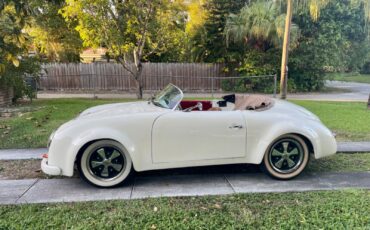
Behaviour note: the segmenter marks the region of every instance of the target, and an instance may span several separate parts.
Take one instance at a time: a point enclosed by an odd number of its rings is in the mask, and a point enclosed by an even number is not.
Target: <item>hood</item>
[[[84,111],[80,114],[78,118],[90,118],[97,117],[101,118],[111,116],[130,114],[144,113],[155,112],[167,111],[169,109],[161,108],[159,107],[147,102],[148,101],[141,101],[143,102],[138,102],[118,103],[96,106],[88,109]]]

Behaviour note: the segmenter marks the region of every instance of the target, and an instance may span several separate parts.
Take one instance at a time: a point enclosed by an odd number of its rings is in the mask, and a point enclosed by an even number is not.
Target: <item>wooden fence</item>
[[[13,102],[12,101],[14,94],[13,88],[5,87],[7,86],[1,86],[0,84],[0,107],[9,105]]]
[[[43,65],[44,72],[39,82],[39,88],[43,90],[58,90],[73,91],[77,90],[88,91],[109,91],[113,90],[122,91],[135,91],[136,87],[135,82],[130,75],[128,71],[119,64],[113,63],[102,63],[84,64],[80,63],[74,64],[65,64],[56,63],[52,64],[47,64]],[[142,76],[144,83],[144,90],[155,91],[163,88],[169,83],[173,83],[185,91],[189,92],[221,90],[221,79],[231,76],[224,71],[224,64],[190,63],[144,63]]]

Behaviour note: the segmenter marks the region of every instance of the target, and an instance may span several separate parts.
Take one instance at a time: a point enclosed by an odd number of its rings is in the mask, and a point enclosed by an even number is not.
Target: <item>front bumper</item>
[[[46,174],[55,176],[60,175],[61,175],[61,169],[59,167],[48,165],[48,160],[47,158],[43,158],[41,163],[41,167],[42,171]]]

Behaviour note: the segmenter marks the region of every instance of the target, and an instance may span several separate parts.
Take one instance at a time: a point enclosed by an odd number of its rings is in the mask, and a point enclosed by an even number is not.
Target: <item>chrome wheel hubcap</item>
[[[124,154],[119,150],[114,147],[100,147],[90,152],[90,153],[87,159],[87,166],[89,173],[97,179],[102,180],[112,180],[118,177],[123,173],[126,166],[126,160]]]
[[[273,145],[269,153],[269,162],[273,169],[278,172],[283,173],[290,173],[294,171],[302,164],[304,156],[304,151],[302,146],[299,142],[294,139],[287,139],[289,138],[280,140]]]

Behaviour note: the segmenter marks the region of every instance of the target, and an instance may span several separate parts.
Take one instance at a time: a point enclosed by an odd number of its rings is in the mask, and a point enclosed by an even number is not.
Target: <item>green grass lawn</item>
[[[122,99],[110,100],[76,99],[52,99],[48,100],[35,100],[30,106],[34,108],[38,108],[38,110],[22,114],[22,116],[5,119],[0,119],[0,148],[18,148],[41,147],[45,147],[48,137],[52,131],[58,127],[63,123],[73,118],[85,109],[97,105],[116,102],[131,101]],[[365,103],[345,102],[325,102],[303,101],[292,101],[303,106],[319,116],[320,118],[327,126],[338,134],[338,140],[370,140],[370,113],[366,108]]]
[[[33,112],[25,113],[20,117],[15,117],[13,118],[0,120],[0,138],[1,136],[0,148],[17,148],[40,147],[45,147],[48,138],[52,131],[67,121],[76,117],[79,113],[88,108],[94,106],[109,103],[131,101],[130,99],[113,100],[87,99],[53,99],[49,100],[34,100],[31,106],[39,109]]]
[[[315,160],[312,156],[305,172],[355,172],[370,171],[370,153],[365,153],[347,154],[341,153],[343,154],[335,154],[335,155]]]
[[[306,101],[291,101],[304,107],[317,115],[325,125],[332,130],[337,133],[337,140],[342,141],[346,141],[350,140],[355,141],[370,141],[370,110],[366,110],[366,103],[356,102],[328,102]]]
[[[368,74],[362,74],[344,73],[334,73],[330,74],[327,74],[326,78],[329,80],[343,81],[350,82],[369,83],[370,85],[370,75]]]
[[[54,204],[46,204],[7,206],[0,206],[0,229],[46,229],[50,228],[67,229],[73,228],[78,229],[370,229],[370,190],[344,190],[342,191],[329,191],[293,193],[245,194],[221,196],[162,198],[156,198],[126,201],[112,201]]]

